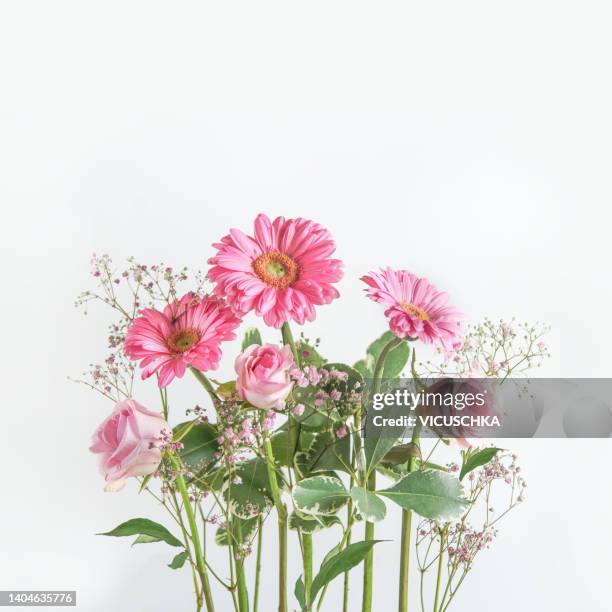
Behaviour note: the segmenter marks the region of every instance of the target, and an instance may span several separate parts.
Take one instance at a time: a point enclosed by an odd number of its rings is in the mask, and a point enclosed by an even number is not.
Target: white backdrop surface
[[[80,611],[191,610],[190,576],[164,567],[173,553],[161,545],[131,548],[127,541],[94,536],[133,516],[164,517],[133,485],[119,494],[105,494],[88,447],[90,434],[111,406],[68,380],[105,355],[106,311],[93,307],[85,318],[71,306],[77,293],[90,286],[88,259],[92,252],[202,268],[213,251],[210,245],[234,226],[248,231],[257,212],[312,218],[332,230],[345,266],[341,300],[321,309],[305,333],[324,338],[324,349],[337,360],[354,361],[385,325],[381,309],[363,297],[358,276],[378,266],[404,267],[431,278],[474,322],[491,315],[545,321],[552,326],[549,343],[553,356],[541,373],[552,376],[609,376],[610,324],[611,118],[609,6],[606,2],[376,2],[245,3],[61,2],[4,2],[0,8],[0,202],[2,206],[2,419],[1,424],[0,589],[77,589]],[[509,518],[492,550],[483,554],[457,600],[456,611],[610,610],[609,572],[612,445],[608,441],[514,441],[529,484],[527,503]],[[394,609],[397,555],[377,552],[375,610]],[[275,554],[273,545],[264,551],[266,612],[274,609]],[[198,389],[191,379],[175,382],[177,402],[189,408]],[[381,538],[398,539],[398,511],[377,531]],[[327,609],[335,612],[340,583],[329,589]],[[360,574],[353,579],[354,610],[358,609]],[[141,397],[154,401],[154,388],[142,386]],[[315,550],[322,556],[328,543],[318,538]],[[230,359],[224,360],[223,374],[231,374]]]

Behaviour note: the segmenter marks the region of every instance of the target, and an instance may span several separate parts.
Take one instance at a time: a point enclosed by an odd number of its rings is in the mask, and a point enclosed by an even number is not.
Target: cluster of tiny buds
[[[467,566],[471,565],[477,553],[489,547],[497,533],[496,529],[488,528],[479,531],[471,528],[461,523],[458,523],[448,529],[447,536],[449,544],[447,550],[452,563],[463,564]]]
[[[520,503],[524,501],[524,496],[527,485],[521,473],[521,469],[516,462],[518,458],[516,454],[504,454],[502,455],[497,455],[476,474],[472,471],[469,475],[469,479],[476,490],[485,488],[495,481],[503,481],[506,485],[511,486],[516,495],[512,502]]]
[[[244,452],[253,448],[261,435],[261,429],[272,429],[276,413],[268,410],[260,428],[254,417],[241,410],[241,404],[236,398],[231,397],[221,402],[216,402],[218,436],[217,441],[220,447],[216,454],[216,458],[229,464],[233,464],[243,459]]]
[[[237,560],[241,560],[249,556],[252,552],[252,547],[250,543],[244,542],[234,548],[234,554]]]
[[[173,437],[172,432],[165,429],[163,429],[160,435],[155,442],[149,442],[149,448],[157,448],[164,452],[169,451],[167,452],[178,453],[183,450],[184,446],[182,442],[177,442],[173,441]]]
[[[209,423],[209,418],[206,413],[206,409],[198,405],[193,406],[195,407],[186,410],[186,416],[193,416],[195,420],[199,423]]]
[[[551,357],[548,349],[542,338],[550,329],[540,323],[530,324],[526,322],[520,323],[513,319],[509,321],[501,320],[494,322],[486,318],[483,323],[469,327],[465,336],[453,345],[452,350],[444,352],[444,364],[435,367],[430,361],[418,364],[430,374],[440,375],[449,373],[458,376],[505,377],[527,371],[532,368],[541,366],[545,358]],[[454,371],[449,368],[450,363]]]

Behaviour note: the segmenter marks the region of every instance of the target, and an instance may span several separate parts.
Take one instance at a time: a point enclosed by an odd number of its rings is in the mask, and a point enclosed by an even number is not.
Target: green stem
[[[353,512],[353,504],[352,499],[349,499],[347,509],[347,527],[346,546],[350,545],[352,534]],[[349,588],[350,572],[348,571],[344,573],[343,596],[343,612],[348,612],[348,602]],[[354,482],[353,477],[351,477],[349,490],[352,489]],[[354,464],[354,456],[353,458],[352,464]]]
[[[310,592],[313,576],[313,550],[312,535],[304,533],[299,529],[299,535],[302,541],[303,570],[304,590],[304,597],[306,610],[310,610],[311,606],[310,596]],[[300,432],[300,426],[293,415],[289,415],[288,421],[289,435],[289,447],[288,451],[292,454],[289,458],[289,464],[293,466],[293,460],[297,449]],[[290,346],[296,365],[300,367],[301,361],[290,326],[288,322],[284,322],[281,329],[283,342],[286,346]],[[299,473],[295,469],[296,480],[299,480]]]
[[[407,612],[408,608],[408,589],[409,567],[410,541],[411,539],[412,511],[402,510],[401,542],[399,585],[399,612]]]
[[[399,612],[408,612],[409,573],[410,561],[410,553],[412,522],[412,510],[402,510],[402,517],[400,562],[399,583],[399,601],[398,608]],[[417,420],[411,439],[411,445],[418,448],[422,425],[420,420]],[[413,348],[412,353],[411,369],[414,378],[420,386],[421,386],[415,367],[416,352]],[[408,462],[407,471],[409,473],[413,472],[416,466],[416,457],[411,456]]]
[[[304,594],[306,609],[310,610],[311,603],[310,598],[310,593],[313,576],[313,543],[311,534],[302,533],[303,562],[304,576]]]
[[[195,377],[201,384],[210,396],[213,403],[216,403],[219,399],[211,383],[205,375],[200,371],[192,366],[189,367],[191,371]]]
[[[290,346],[294,357],[295,364],[299,367],[300,363],[300,360],[293,336],[293,335],[288,322],[284,322],[281,329],[282,337],[284,344]]]
[[[374,552],[372,548],[367,554],[364,561],[363,589],[362,604],[362,612],[371,612],[372,608]],[[379,393],[381,386],[381,382],[385,361],[390,351],[401,344],[404,340],[400,338],[394,337],[382,350],[375,365],[373,377],[372,393]],[[376,471],[374,470],[370,473],[365,487],[372,492],[376,489]],[[370,522],[366,522],[365,529],[365,539],[368,540],[374,539],[374,523]]]
[[[262,541],[263,521],[260,515],[258,522],[257,547],[256,559],[255,578],[254,595],[253,612],[258,612],[261,568],[262,552]]]
[[[400,562],[399,585],[399,612],[408,612],[408,607],[409,574],[410,556],[410,549],[412,525],[412,510],[402,510],[402,517],[401,542]],[[422,427],[420,421],[418,421],[413,431],[411,440],[411,444],[418,446],[421,429]],[[413,472],[416,466],[416,457],[410,457],[407,467],[407,473]]]
[[[180,471],[181,467],[178,461],[173,455],[169,455],[170,460],[174,468],[177,472],[176,482],[181,496],[187,517],[190,530],[190,534],[196,559],[196,564],[202,585],[202,589],[206,603],[208,612],[214,612],[214,606],[202,549],[200,542],[199,534],[197,524],[184,479]]]
[[[440,590],[442,569],[443,565],[444,555],[444,549],[446,533],[446,526],[440,533],[440,548],[438,564],[435,597],[433,611],[434,612],[438,611],[438,603]]]
[[[281,499],[279,491],[273,452],[269,436],[267,433],[264,440],[264,447],[266,455],[266,466],[273,500],[277,513],[278,519],[279,551],[279,612],[287,612],[287,510]]]
[[[239,608],[240,612],[249,612],[249,603],[244,568],[244,560],[241,555],[240,547],[242,543],[242,533],[240,521],[237,518],[234,522],[235,541],[232,546],[234,550],[234,557],[236,561],[237,583],[238,598]]]

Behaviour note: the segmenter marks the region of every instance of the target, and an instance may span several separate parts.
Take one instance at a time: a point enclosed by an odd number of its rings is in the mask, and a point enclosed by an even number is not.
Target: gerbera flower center
[[[297,262],[287,255],[279,252],[269,252],[261,255],[253,261],[252,267],[259,278],[267,285],[279,289],[283,289],[293,284],[297,279],[299,275],[299,266]]]
[[[409,303],[402,303],[401,305],[405,312],[410,315],[418,318],[422,321],[428,321],[429,317],[427,313],[424,309],[420,308]]]
[[[167,341],[168,347],[173,353],[182,353],[188,350],[200,340],[200,335],[197,329],[183,329],[175,331],[171,334]]]

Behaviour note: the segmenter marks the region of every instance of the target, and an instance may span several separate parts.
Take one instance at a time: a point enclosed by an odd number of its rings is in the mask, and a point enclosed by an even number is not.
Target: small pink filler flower
[[[449,353],[457,346],[456,342],[462,316],[459,311],[447,305],[449,295],[440,291],[425,278],[420,278],[405,270],[394,270],[387,268],[377,272],[372,272],[360,279],[368,285],[365,291],[368,297],[374,301],[386,305],[385,315],[389,318],[389,327],[394,334],[401,338],[417,338],[427,344],[438,343]]]
[[[295,365],[290,346],[279,347],[270,343],[262,346],[254,344],[246,348],[244,352],[237,357],[235,364],[235,370],[237,375],[236,388],[240,398],[244,399],[257,408],[282,410],[293,385],[289,372]]]
[[[272,222],[265,214],[259,214],[255,220],[253,237],[245,235],[241,230],[233,229],[220,242],[213,245],[218,253],[207,261],[213,266],[209,272],[210,279],[216,283],[215,294],[225,297],[234,310],[242,314],[255,310],[256,314],[263,317],[266,324],[278,328],[285,322],[293,320],[300,324],[315,319],[315,306],[329,303],[340,295],[332,285],[342,278],[342,261],[330,258],[335,250],[335,244],[329,232],[314,222],[300,218],[286,220],[279,216]]]
[[[117,404],[114,410],[97,429],[93,435],[90,451],[99,455],[99,469],[107,483],[105,491],[117,491],[123,488],[127,477],[144,476],[155,472],[161,460],[160,439],[164,431],[170,433],[171,429],[160,413],[152,412],[130,399]]]
[[[234,329],[240,324],[240,320],[222,300],[212,297],[200,298],[192,293],[188,293],[179,301],[165,307],[162,312],[152,309],[141,310],[141,316],[134,320],[127,333],[124,345],[125,353],[133,360],[141,360],[142,378],[145,379],[159,371],[159,387],[165,387],[176,377],[183,377],[187,366],[191,365],[202,371],[214,370],[218,367],[222,353],[220,349],[220,342],[235,339]]]

